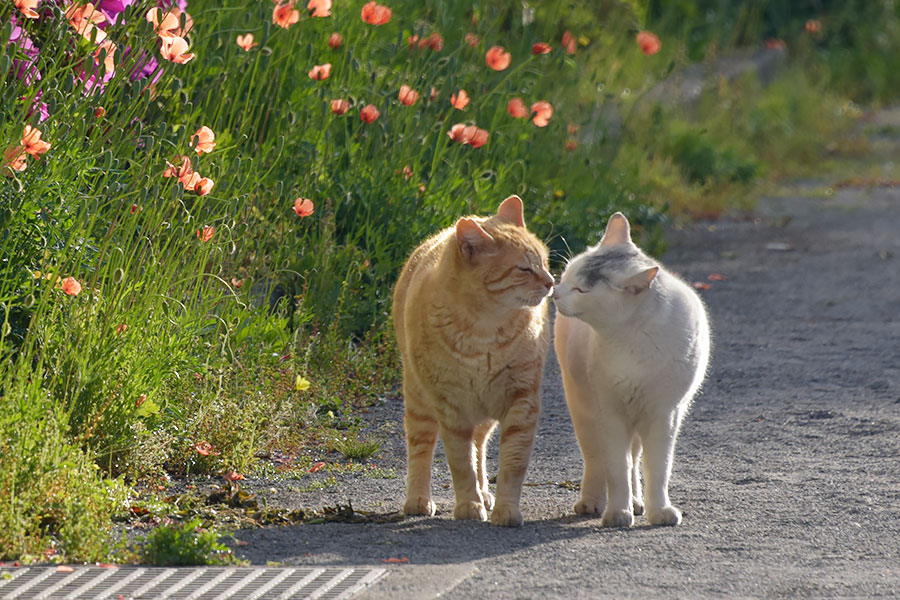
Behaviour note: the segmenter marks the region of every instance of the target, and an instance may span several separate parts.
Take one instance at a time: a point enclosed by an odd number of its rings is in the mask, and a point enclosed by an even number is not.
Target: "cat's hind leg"
[[[465,427],[460,425],[452,426],[446,423],[441,423],[440,431],[445,453],[451,473],[456,503],[453,514],[455,519],[487,521],[487,514],[482,497],[479,492],[478,474],[477,470],[478,461],[474,437],[475,433],[473,427]]]
[[[407,493],[403,510],[405,515],[417,515],[434,516],[436,509],[435,504],[431,498],[431,471],[433,456],[439,429],[438,421],[424,408],[418,405],[416,401],[420,396],[413,383],[406,379],[403,384],[405,407],[404,425],[406,430],[407,450]]]
[[[477,458],[477,479],[479,492],[482,498],[484,506],[487,511],[491,511],[494,505],[494,496],[490,491],[485,462],[486,458],[487,443],[490,436],[497,424],[497,421],[489,420],[476,427],[474,433],[474,440],[476,448]]]

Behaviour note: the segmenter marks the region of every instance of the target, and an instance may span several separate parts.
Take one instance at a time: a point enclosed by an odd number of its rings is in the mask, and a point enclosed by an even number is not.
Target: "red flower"
[[[535,102],[531,107],[531,112],[536,113],[533,119],[534,124],[539,127],[544,127],[548,125],[549,121],[553,114],[553,107],[549,102],[543,101]]]
[[[808,33],[813,34],[818,34],[821,30],[821,22],[817,19],[809,19],[805,24],[805,28]]]
[[[225,473],[223,476],[224,479],[229,482],[233,482],[241,480],[245,480],[245,478],[242,474],[236,473],[238,472],[232,470]]]
[[[332,0],[308,0],[307,8],[310,12],[310,17],[327,17],[331,15]]]
[[[293,7],[293,2],[291,1],[284,4],[279,4],[274,8],[272,20],[274,24],[286,29],[299,21],[300,12]]]
[[[455,142],[465,145],[469,145],[474,148],[479,148],[487,143],[489,136],[489,132],[474,125],[467,125],[459,123],[452,126],[447,135]]]
[[[419,93],[411,88],[407,85],[402,85],[399,91],[398,98],[401,103],[407,106],[411,106],[416,103],[419,98]]]
[[[61,284],[63,292],[68,295],[73,296],[77,296],[81,292],[82,288],[81,284],[76,280],[72,277],[67,277],[62,280]]]
[[[408,44],[410,50],[414,50],[416,47],[419,41],[420,37],[417,35],[410,35],[407,40]]]
[[[216,451],[213,445],[207,441],[201,441],[196,443],[193,447],[196,452],[204,456],[216,455],[220,455],[220,452]]]
[[[576,150],[578,146],[578,144],[577,140],[572,139],[568,139],[570,140],[567,140],[565,145],[565,149],[570,152]]]
[[[477,47],[480,41],[479,37],[475,34],[470,32],[465,35],[465,42],[471,47]]]
[[[330,36],[328,43],[329,47],[333,49],[337,49],[341,47],[343,40],[342,36],[339,33],[335,32]]]
[[[463,110],[469,103],[470,99],[467,93],[464,89],[461,89],[458,94],[453,94],[451,97],[451,103],[453,107],[459,110]]]
[[[510,65],[511,59],[510,53],[500,46],[492,46],[487,52],[485,58],[487,66],[494,70],[499,71],[505,70]]]
[[[376,107],[372,104],[368,104],[361,110],[360,115],[361,120],[366,123],[372,123],[380,117],[380,113]]]
[[[468,143],[472,148],[478,148],[486,144],[488,140],[489,136],[489,132],[487,130],[476,128],[475,132],[472,136]]]
[[[643,53],[648,56],[654,55],[660,51],[661,47],[661,43],[658,37],[650,31],[642,31],[637,34],[636,38],[637,42],[640,46]]]
[[[198,229],[197,234],[198,238],[205,242],[209,242],[212,238],[215,232],[214,227],[210,226],[205,226],[200,229]]]
[[[366,23],[378,26],[386,24],[391,20],[392,12],[390,8],[377,4],[374,0],[365,4],[361,11],[361,18]]]
[[[210,178],[206,177],[201,177],[194,186],[194,190],[198,195],[203,196],[209,194],[213,187],[215,183]]]
[[[437,33],[431,33],[428,37],[423,39],[419,41],[418,45],[420,49],[424,49],[426,47],[434,51],[440,51],[443,49],[444,41],[441,35]]]
[[[571,55],[575,53],[577,44],[576,40],[569,30],[565,30],[563,34],[561,40],[562,45],[565,49],[567,53]]]
[[[349,102],[344,99],[333,99],[330,105],[333,113],[339,116],[345,114],[349,108]]]
[[[300,197],[295,200],[294,206],[294,210],[297,215],[302,218],[308,217],[314,213],[314,204],[311,200]]]
[[[507,110],[509,114],[515,118],[525,118],[529,116],[530,112],[526,107],[523,100],[518,97],[513,97],[508,103]]]
[[[538,42],[533,45],[532,50],[533,55],[543,55],[551,53],[551,46],[544,42]]]
[[[310,70],[308,74],[310,78],[316,80],[321,81],[328,78],[330,74],[332,66],[331,63],[326,63],[321,65],[316,65]]]

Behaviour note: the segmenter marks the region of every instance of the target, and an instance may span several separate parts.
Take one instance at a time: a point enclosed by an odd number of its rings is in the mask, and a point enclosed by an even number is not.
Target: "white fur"
[[[571,260],[553,294],[558,311],[555,326],[555,346],[563,376],[566,398],[585,463],[580,498],[574,509],[579,514],[602,514],[603,526],[629,526],[644,509],[637,466],[643,462],[646,512],[650,524],[677,525],[682,517],[667,495],[676,438],[682,421],[705,375],[710,349],[709,325],[703,303],[691,288],[641,252],[631,241],[627,220],[619,212],[611,218],[602,242]],[[604,252],[606,256],[627,255],[603,263],[602,277],[589,286],[584,277]]]

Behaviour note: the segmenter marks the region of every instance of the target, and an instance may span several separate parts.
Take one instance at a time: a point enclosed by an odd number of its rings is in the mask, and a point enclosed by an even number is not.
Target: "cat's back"
[[[436,234],[422,242],[411,254],[404,265],[394,289],[393,300],[393,314],[395,331],[402,351],[406,341],[406,332],[407,310],[410,305],[419,301],[423,291],[431,289],[429,283],[432,279],[446,245],[453,234],[452,226]]]

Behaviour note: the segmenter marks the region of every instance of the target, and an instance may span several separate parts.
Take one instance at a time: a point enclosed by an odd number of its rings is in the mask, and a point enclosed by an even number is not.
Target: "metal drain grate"
[[[65,573],[54,567],[0,568],[0,600],[154,600],[164,598],[174,600],[249,600],[302,599],[341,600],[349,598],[385,574],[386,569],[361,567],[348,568],[332,567],[323,568],[307,567],[279,568],[247,567],[194,567],[186,568],[130,567],[102,568],[84,566]]]

